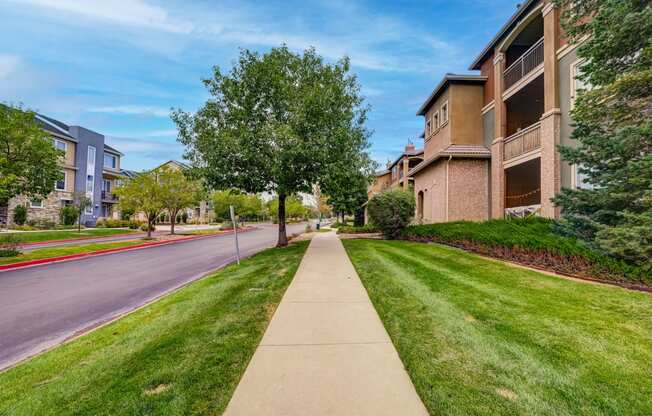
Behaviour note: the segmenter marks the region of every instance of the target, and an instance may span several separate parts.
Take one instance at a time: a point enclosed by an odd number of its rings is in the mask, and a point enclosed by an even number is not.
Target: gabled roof
[[[36,113],[35,116],[36,120],[47,132],[62,136],[69,140],[77,142],[77,140],[69,134],[69,126],[62,122],[52,118]]]
[[[390,171],[386,169],[384,170],[378,171],[374,173],[374,176],[377,177],[383,176],[390,173]]]
[[[408,172],[408,176],[412,176],[439,159],[448,157],[459,158],[471,158],[486,159],[491,158],[491,151],[483,145],[457,145],[453,144],[420,163]]]
[[[451,83],[483,84],[487,80],[487,76],[475,75],[471,74],[465,75],[447,73],[435,88],[430,95],[417,111],[417,115],[420,116],[425,115],[426,111],[432,104],[445,90]]]
[[[518,8],[517,10],[510,18],[476,58],[469,67],[469,70],[479,70],[482,63],[490,53],[494,47],[507,33],[513,26],[525,13],[530,6],[540,0],[525,0]]]
[[[120,174],[130,179],[132,179],[141,173],[132,170],[124,169],[120,169]]]
[[[116,149],[108,145],[104,144],[104,150],[109,152],[120,156],[124,156],[125,155]]]
[[[389,167],[390,168],[397,164],[400,160],[407,156],[409,157],[412,156],[416,156],[423,155],[424,151],[423,149],[416,149],[412,151],[405,151],[390,164],[388,165]]]
[[[175,165],[180,168],[183,169],[189,169],[190,167],[191,166],[186,163],[181,161],[175,160],[168,160],[155,168],[153,169],[157,169],[170,164]]]

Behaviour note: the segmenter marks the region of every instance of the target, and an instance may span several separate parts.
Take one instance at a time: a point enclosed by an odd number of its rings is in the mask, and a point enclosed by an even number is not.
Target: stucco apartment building
[[[35,114],[36,120],[51,137],[54,146],[66,153],[61,162],[61,168],[64,174],[62,179],[56,182],[54,191],[44,199],[31,199],[21,196],[12,199],[6,207],[0,207],[1,221],[13,223],[13,210],[16,205],[23,204],[28,208],[28,219],[46,219],[58,223],[60,219],[60,209],[64,206],[72,203],[73,192],[82,192],[93,201],[82,216],[82,223],[92,227],[100,217],[118,217],[117,200],[112,191],[121,178],[120,161],[123,154],[117,150],[105,144],[105,136],[80,126],[69,126],[62,122],[40,114]]]
[[[528,0],[523,3],[483,49],[468,69],[480,72],[472,75],[446,75],[416,114],[424,117],[424,161],[409,171],[407,176],[413,178],[417,207],[416,218],[423,222],[434,222],[460,220],[478,220],[533,214],[556,219],[560,213],[550,200],[563,188],[585,186],[575,167],[562,160],[557,148],[559,144],[572,146],[570,111],[578,89],[583,87],[577,78],[583,62],[577,58],[576,47],[564,38],[560,22],[560,10],[549,0]]]

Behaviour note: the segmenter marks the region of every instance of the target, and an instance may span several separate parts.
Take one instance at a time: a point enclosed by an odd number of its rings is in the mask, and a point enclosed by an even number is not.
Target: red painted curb
[[[4,265],[0,265],[0,272],[9,270],[32,267],[51,263],[69,261],[78,259],[134,250],[178,243],[223,235],[233,234],[233,229],[227,231],[201,235],[195,235],[172,240],[151,242],[125,247],[107,249],[84,253],[80,253],[68,255],[35,260],[31,260],[27,261]],[[247,232],[256,229],[256,227],[247,227],[238,232]]]

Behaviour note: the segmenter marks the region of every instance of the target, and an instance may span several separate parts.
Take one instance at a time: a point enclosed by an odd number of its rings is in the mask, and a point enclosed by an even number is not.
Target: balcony
[[[113,203],[114,203],[118,201],[118,199],[117,195],[108,191],[102,191],[101,196],[102,201]]]
[[[504,140],[503,160],[508,161],[522,155],[537,149],[540,147],[541,143],[540,131],[541,131],[540,121],[530,126],[513,134]]]
[[[503,79],[505,91],[514,85],[520,80],[543,64],[544,58],[544,38],[541,38],[535,43],[504,71]]]

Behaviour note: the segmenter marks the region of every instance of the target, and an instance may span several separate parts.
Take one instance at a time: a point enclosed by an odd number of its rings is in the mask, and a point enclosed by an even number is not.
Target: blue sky
[[[372,106],[368,127],[373,131],[371,155],[381,163],[397,156],[410,138],[415,139],[422,129],[422,121],[414,113],[446,72],[466,73],[468,65],[515,10],[516,0],[409,1],[397,0],[378,1],[340,0],[298,1],[263,1],[63,0],[0,0],[0,102],[18,103],[71,124],[81,125],[106,135],[109,143],[126,153],[122,166],[133,169],[150,168],[166,160],[180,158],[184,149],[176,141],[176,130],[169,117],[170,107],[194,112],[209,96],[199,80],[211,75],[213,64],[228,69],[237,56],[239,47],[262,51],[284,43],[296,51],[312,46],[329,60],[334,61],[346,54],[350,57],[368,103]]]

